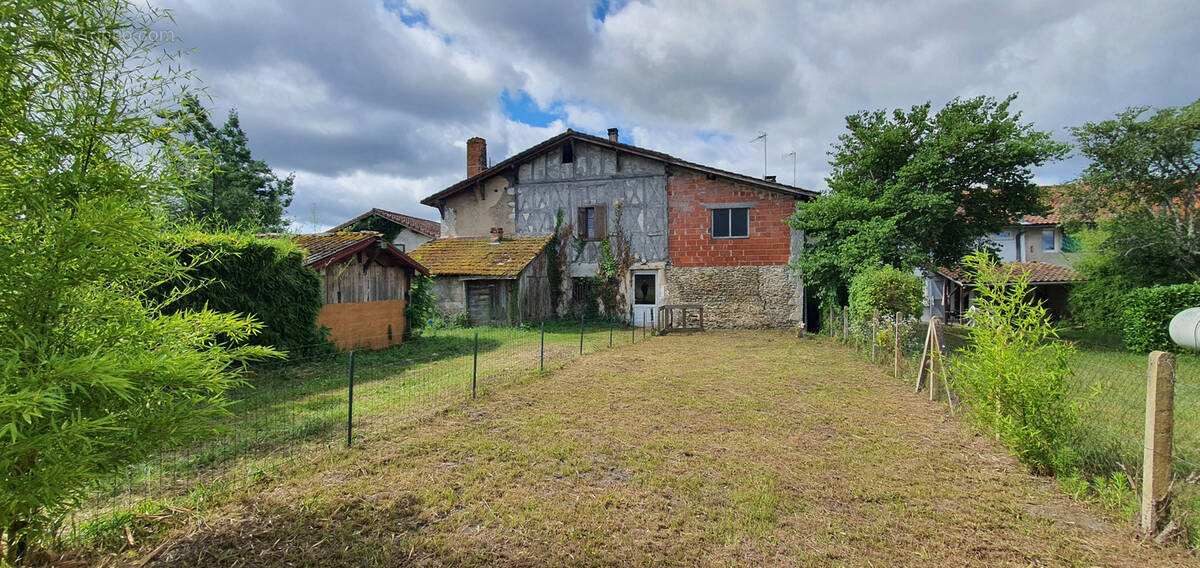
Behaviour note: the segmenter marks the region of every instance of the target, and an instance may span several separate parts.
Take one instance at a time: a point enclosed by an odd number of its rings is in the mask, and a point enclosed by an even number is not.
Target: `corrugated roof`
[[[800,198],[809,199],[817,197],[819,192],[776,182],[769,181],[680,159],[665,153],[647,149],[568,129],[563,133],[550,138],[510,157],[473,176],[467,178],[422,200],[422,204],[438,207],[438,202],[475,184],[504,173],[519,162],[534,156],[570,138],[578,139],[597,145],[661,161],[667,164],[694,170],[776,192]]]
[[[377,208],[372,209],[349,220],[331,229],[330,232],[341,231],[350,227],[359,221],[371,216],[377,216],[410,229],[420,234],[434,238],[440,237],[440,222],[420,218]]]
[[[489,237],[476,237],[435,239],[413,250],[412,254],[434,275],[469,275],[507,277],[516,277],[545,247],[552,236],[503,238],[499,243],[492,244]]]
[[[1029,280],[1031,284],[1042,284],[1065,283],[1082,280],[1079,273],[1071,268],[1038,261],[1029,261],[1025,262],[1007,262],[1002,265],[1016,271],[1023,271],[1029,273]],[[943,276],[961,284],[970,284],[970,277],[962,267],[954,268],[940,268],[939,273]]]

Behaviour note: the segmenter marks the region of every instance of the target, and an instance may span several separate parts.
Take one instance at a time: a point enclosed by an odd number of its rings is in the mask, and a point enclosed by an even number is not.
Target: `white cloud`
[[[312,203],[329,225],[376,205],[430,218],[437,211],[417,205],[418,199],[462,178],[466,137],[487,137],[493,163],[570,127],[603,135],[607,126],[620,126],[624,140],[691,160],[756,176],[762,175],[762,148],[747,142],[761,130],[768,131],[768,172],[790,182],[792,162],[782,154],[796,149],[799,184],[823,189],[828,149],[843,129],[843,117],[859,110],[905,107],[931,100],[937,107],[954,97],[985,94],[1000,98],[1019,90],[1017,106],[1028,119],[1066,141],[1065,127],[1108,117],[1129,105],[1185,105],[1200,94],[1200,76],[1186,72],[1200,41],[1191,24],[1200,20],[1200,3],[1167,0],[964,3],[954,0],[911,2],[698,2],[667,0],[621,4],[601,22],[591,19],[591,1],[466,3],[415,0],[393,11],[378,3],[309,3],[159,0],[173,7],[184,46],[198,48],[187,60],[207,82],[219,108],[238,107],[255,152],[279,169],[297,171],[295,217],[306,218]],[[541,108],[561,108],[564,118],[539,129],[505,118],[498,98],[504,89],[526,91]],[[1072,178],[1084,166],[1078,159],[1039,169],[1037,179],[1056,182]],[[424,15],[424,24],[407,26],[397,12]]]

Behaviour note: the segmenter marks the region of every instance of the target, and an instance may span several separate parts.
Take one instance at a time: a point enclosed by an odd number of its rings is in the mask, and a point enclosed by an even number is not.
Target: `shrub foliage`
[[[996,433],[1032,471],[1043,474],[1071,472],[1077,461],[1069,444],[1076,430],[1077,418],[1074,408],[1068,399],[1070,371],[1068,359],[1074,347],[1058,340],[1044,307],[1027,299],[1030,291],[1028,273],[994,263],[986,254],[977,252],[967,257],[966,266],[971,270],[976,293],[975,327],[970,329],[970,342],[955,365],[952,376],[972,419],[981,426]]]
[[[1187,308],[1200,306],[1200,283],[1194,283],[1135,289],[1126,296],[1124,340],[1130,350],[1141,352],[1160,350],[1168,351],[1177,349],[1168,334],[1169,321],[1177,314]]]
[[[871,317],[874,310],[878,309],[881,316],[893,316],[898,311],[908,318],[920,315],[922,308],[923,281],[917,275],[899,270],[890,266],[885,266],[876,270],[860,273],[851,280],[849,291],[849,307],[852,317],[857,321],[863,321]]]
[[[186,294],[166,307],[167,312],[193,311],[207,308],[215,311],[248,315],[262,323],[261,332],[247,339],[250,344],[270,346],[296,354],[328,349],[325,340],[325,331],[317,327],[316,322],[323,300],[320,275],[303,265],[304,252],[287,239],[261,239],[248,235],[184,232],[174,236],[172,245],[181,261],[192,267],[186,276],[169,281],[161,289],[187,290]]]

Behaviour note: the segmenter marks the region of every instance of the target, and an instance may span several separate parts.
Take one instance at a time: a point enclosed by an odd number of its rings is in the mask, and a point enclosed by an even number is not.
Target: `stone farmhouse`
[[[560,313],[585,294],[590,278],[600,273],[606,242],[625,239],[631,253],[621,278],[624,318],[631,312],[640,326],[663,304],[702,304],[705,326],[735,328],[789,327],[808,319],[803,282],[786,266],[802,252],[803,236],[784,223],[799,201],[816,198],[816,192],[776,182],[773,176],[760,179],[676,158],[670,155],[620,142],[617,129],[610,129],[606,138],[569,130],[489,166],[484,138],[467,140],[467,178],[422,200],[441,213],[440,238],[412,251],[435,277],[441,310],[469,312],[475,320],[509,305],[505,317],[514,324],[549,310],[547,267],[556,260],[545,258],[544,247],[560,224],[574,225],[570,242],[561,245],[567,252],[559,284],[563,301],[553,308]],[[492,254],[508,243],[522,253],[514,257]]]

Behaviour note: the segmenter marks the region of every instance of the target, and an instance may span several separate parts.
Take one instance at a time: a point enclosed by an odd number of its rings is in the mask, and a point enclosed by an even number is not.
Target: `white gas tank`
[[[1193,307],[1183,311],[1173,317],[1169,325],[1169,334],[1172,341],[1181,346],[1193,349],[1200,349],[1200,307]]]

